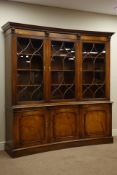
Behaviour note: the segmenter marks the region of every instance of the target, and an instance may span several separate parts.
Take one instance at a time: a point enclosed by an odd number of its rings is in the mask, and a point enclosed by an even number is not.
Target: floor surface
[[[92,146],[87,146],[72,148],[59,150],[35,154],[14,159],[10,157],[3,151],[0,152],[0,175],[117,175],[117,137],[116,137],[113,144],[107,144]]]

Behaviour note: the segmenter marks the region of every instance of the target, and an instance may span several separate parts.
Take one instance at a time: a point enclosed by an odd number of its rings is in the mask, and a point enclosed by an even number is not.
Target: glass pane
[[[74,42],[60,41],[52,41],[51,46],[51,83],[51,99],[71,99],[75,98],[75,44]]]
[[[38,101],[42,100],[43,96],[42,92],[43,90],[41,85],[39,86],[18,86],[17,89],[18,93],[17,94],[18,101]]]
[[[82,65],[82,94],[83,98],[104,98],[105,96],[105,56],[106,58],[105,44],[101,43],[83,43],[83,50],[82,54],[83,58]]]
[[[17,85],[16,83],[17,89],[17,100],[20,101],[38,101],[43,100],[43,40],[29,38],[25,38],[19,37],[17,39]]]

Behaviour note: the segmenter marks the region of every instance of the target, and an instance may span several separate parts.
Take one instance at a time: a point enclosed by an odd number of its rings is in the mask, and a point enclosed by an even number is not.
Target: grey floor
[[[88,146],[73,148],[47,152],[41,153],[36,154],[22,157],[13,159],[11,158],[3,151],[0,152],[0,175],[117,175],[117,137],[116,137],[113,144],[109,144],[92,146]]]

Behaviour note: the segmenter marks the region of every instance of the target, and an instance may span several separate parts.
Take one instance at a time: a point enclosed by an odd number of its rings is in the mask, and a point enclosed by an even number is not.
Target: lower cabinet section
[[[59,141],[70,140],[78,138],[79,134],[78,130],[79,126],[78,127],[79,123],[78,121],[79,119],[79,115],[77,107],[55,107],[51,108],[47,108],[46,110],[41,109],[35,110],[23,110],[16,112],[15,113],[14,118],[15,128],[14,126],[15,146],[16,148],[20,146],[27,146],[31,145],[48,143],[56,141]]]
[[[18,156],[35,153],[36,152],[48,151],[48,150],[64,148],[75,146],[87,145],[92,144],[107,143],[112,142],[112,130],[111,104],[88,104],[73,105],[49,106],[37,108],[15,109],[13,113],[13,117],[12,130],[13,134],[11,142],[12,142],[12,146],[9,145],[9,138],[8,139],[6,145],[6,151],[12,156]]]

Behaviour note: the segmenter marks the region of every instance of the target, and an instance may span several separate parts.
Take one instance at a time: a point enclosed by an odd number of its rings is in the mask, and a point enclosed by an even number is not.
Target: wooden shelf
[[[51,57],[67,57],[65,58],[75,57],[75,54],[74,53],[70,53],[70,52],[66,54],[52,54]]]
[[[42,72],[44,70],[38,69],[17,69],[17,71],[31,71]]]
[[[39,54],[29,53],[17,53],[17,57],[18,56],[29,56],[30,59],[30,56],[36,56],[43,57]],[[23,58],[24,57],[22,57],[22,58]]]
[[[51,84],[51,86],[67,86],[76,85],[73,83],[69,84],[71,83],[67,84],[68,83],[64,84],[59,83],[57,84],[56,82],[55,84]]]
[[[93,56],[87,55],[87,57],[85,57],[83,56],[83,61],[84,59],[95,59],[96,58],[97,61],[98,59],[105,59],[105,56],[102,56],[102,57],[100,56],[98,57],[98,56],[94,55]],[[83,54],[84,55],[84,54]]]
[[[75,72],[75,70],[68,70],[62,69],[64,70],[61,69],[57,70],[56,68],[55,70],[53,69],[52,68],[51,72]]]
[[[105,70],[81,70],[84,72],[105,72]]]
[[[40,84],[36,85],[38,84],[34,85],[29,85],[25,84],[27,85],[15,85],[18,87],[34,87],[42,85]]]
[[[91,86],[97,85],[102,86],[100,85],[105,85],[105,83],[85,83],[81,85],[86,86],[93,85]]]

